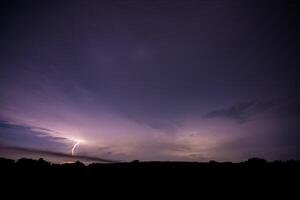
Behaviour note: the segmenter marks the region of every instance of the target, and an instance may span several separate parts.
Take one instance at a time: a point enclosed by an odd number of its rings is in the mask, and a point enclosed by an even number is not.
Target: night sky
[[[108,1],[80,0],[42,0],[1,0],[0,8],[0,156],[14,157],[16,153],[10,150],[16,148],[25,148],[73,155],[78,156],[87,156],[107,159],[128,161],[137,159],[141,160],[220,161],[240,161],[253,157],[260,157],[270,160],[300,159],[300,89],[299,50],[298,11],[299,3],[295,0],[255,0],[251,1],[227,0],[136,1],[130,0]],[[35,157],[26,151],[20,151],[18,156]]]

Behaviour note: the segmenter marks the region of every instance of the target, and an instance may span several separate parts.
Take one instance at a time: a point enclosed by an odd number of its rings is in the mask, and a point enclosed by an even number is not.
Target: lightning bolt
[[[81,141],[77,141],[74,145],[72,149],[72,157],[74,155],[76,147],[81,143]]]

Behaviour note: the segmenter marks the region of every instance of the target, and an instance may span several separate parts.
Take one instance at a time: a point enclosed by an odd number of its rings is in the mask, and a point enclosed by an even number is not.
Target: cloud
[[[233,120],[237,122],[238,123],[243,123],[247,122],[250,118],[271,108],[274,104],[273,102],[263,102],[255,100],[252,101],[242,102],[231,106],[226,108],[219,109],[213,110],[207,113],[202,116],[204,118],[223,118]]]
[[[298,97],[297,99],[293,99],[289,101],[288,101],[282,105],[278,107],[277,112],[281,117],[289,118],[299,118],[300,116],[300,100]]]
[[[41,150],[37,149],[28,148],[9,146],[1,146],[0,144],[0,150],[5,151],[9,151],[25,155],[33,155],[48,156],[46,157],[51,156],[57,158],[66,159],[79,160],[83,161],[102,162],[117,162],[115,161],[109,160],[96,157],[87,156],[83,155],[72,155],[64,153],[58,152]]]
[[[165,117],[157,116],[150,116],[152,115],[144,116],[140,115],[138,116],[132,116],[129,119],[134,121],[140,124],[145,124],[148,126],[152,129],[156,130],[161,131],[167,134],[172,134],[176,133],[178,129],[182,127],[182,125],[180,121],[176,119],[176,116],[163,116]]]
[[[54,135],[57,135],[55,131],[48,129],[33,126],[16,124],[8,121],[0,120],[0,142],[1,144],[17,146],[28,147],[32,147],[41,149],[45,149],[45,147],[48,149],[63,149],[65,145],[66,138],[60,137]]]

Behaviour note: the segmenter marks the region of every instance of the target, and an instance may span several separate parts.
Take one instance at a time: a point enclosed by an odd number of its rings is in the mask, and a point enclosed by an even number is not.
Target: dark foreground
[[[16,161],[0,158],[0,168],[1,182],[7,186],[14,187],[18,186],[25,187],[31,186],[46,187],[50,185],[52,189],[56,187],[73,188],[79,188],[86,187],[99,189],[108,186],[112,188],[121,187],[142,187],[149,190],[154,190],[154,188],[161,188],[173,187],[173,192],[177,192],[175,188],[191,187],[201,190],[202,186],[214,188],[227,188],[231,190],[235,190],[239,188],[250,190],[255,190],[259,189],[264,191],[271,187],[273,193],[287,187],[291,190],[297,190],[300,178],[300,161],[291,161],[283,162],[279,161],[273,162],[266,162],[265,160],[256,158],[240,163],[224,163],[212,162],[204,163],[182,162],[137,162],[125,163],[95,164],[85,165],[79,162],[68,164],[52,164],[41,159],[39,160],[21,159]]]

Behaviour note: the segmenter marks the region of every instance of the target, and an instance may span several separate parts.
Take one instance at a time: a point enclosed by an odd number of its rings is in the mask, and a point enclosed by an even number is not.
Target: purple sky
[[[297,2],[292,0],[248,1],[229,0],[139,1],[111,1],[77,0],[71,1],[5,0],[0,3],[0,22],[1,26],[0,43],[0,145],[3,149],[26,148],[72,155],[72,147],[79,142],[73,153],[78,156],[85,156],[116,160],[169,160],[202,161],[214,160],[223,161],[239,161],[254,157],[262,157],[269,160],[280,159],[300,159],[300,116],[299,79],[299,40],[297,26]],[[12,152],[1,150],[0,156],[12,157]]]

